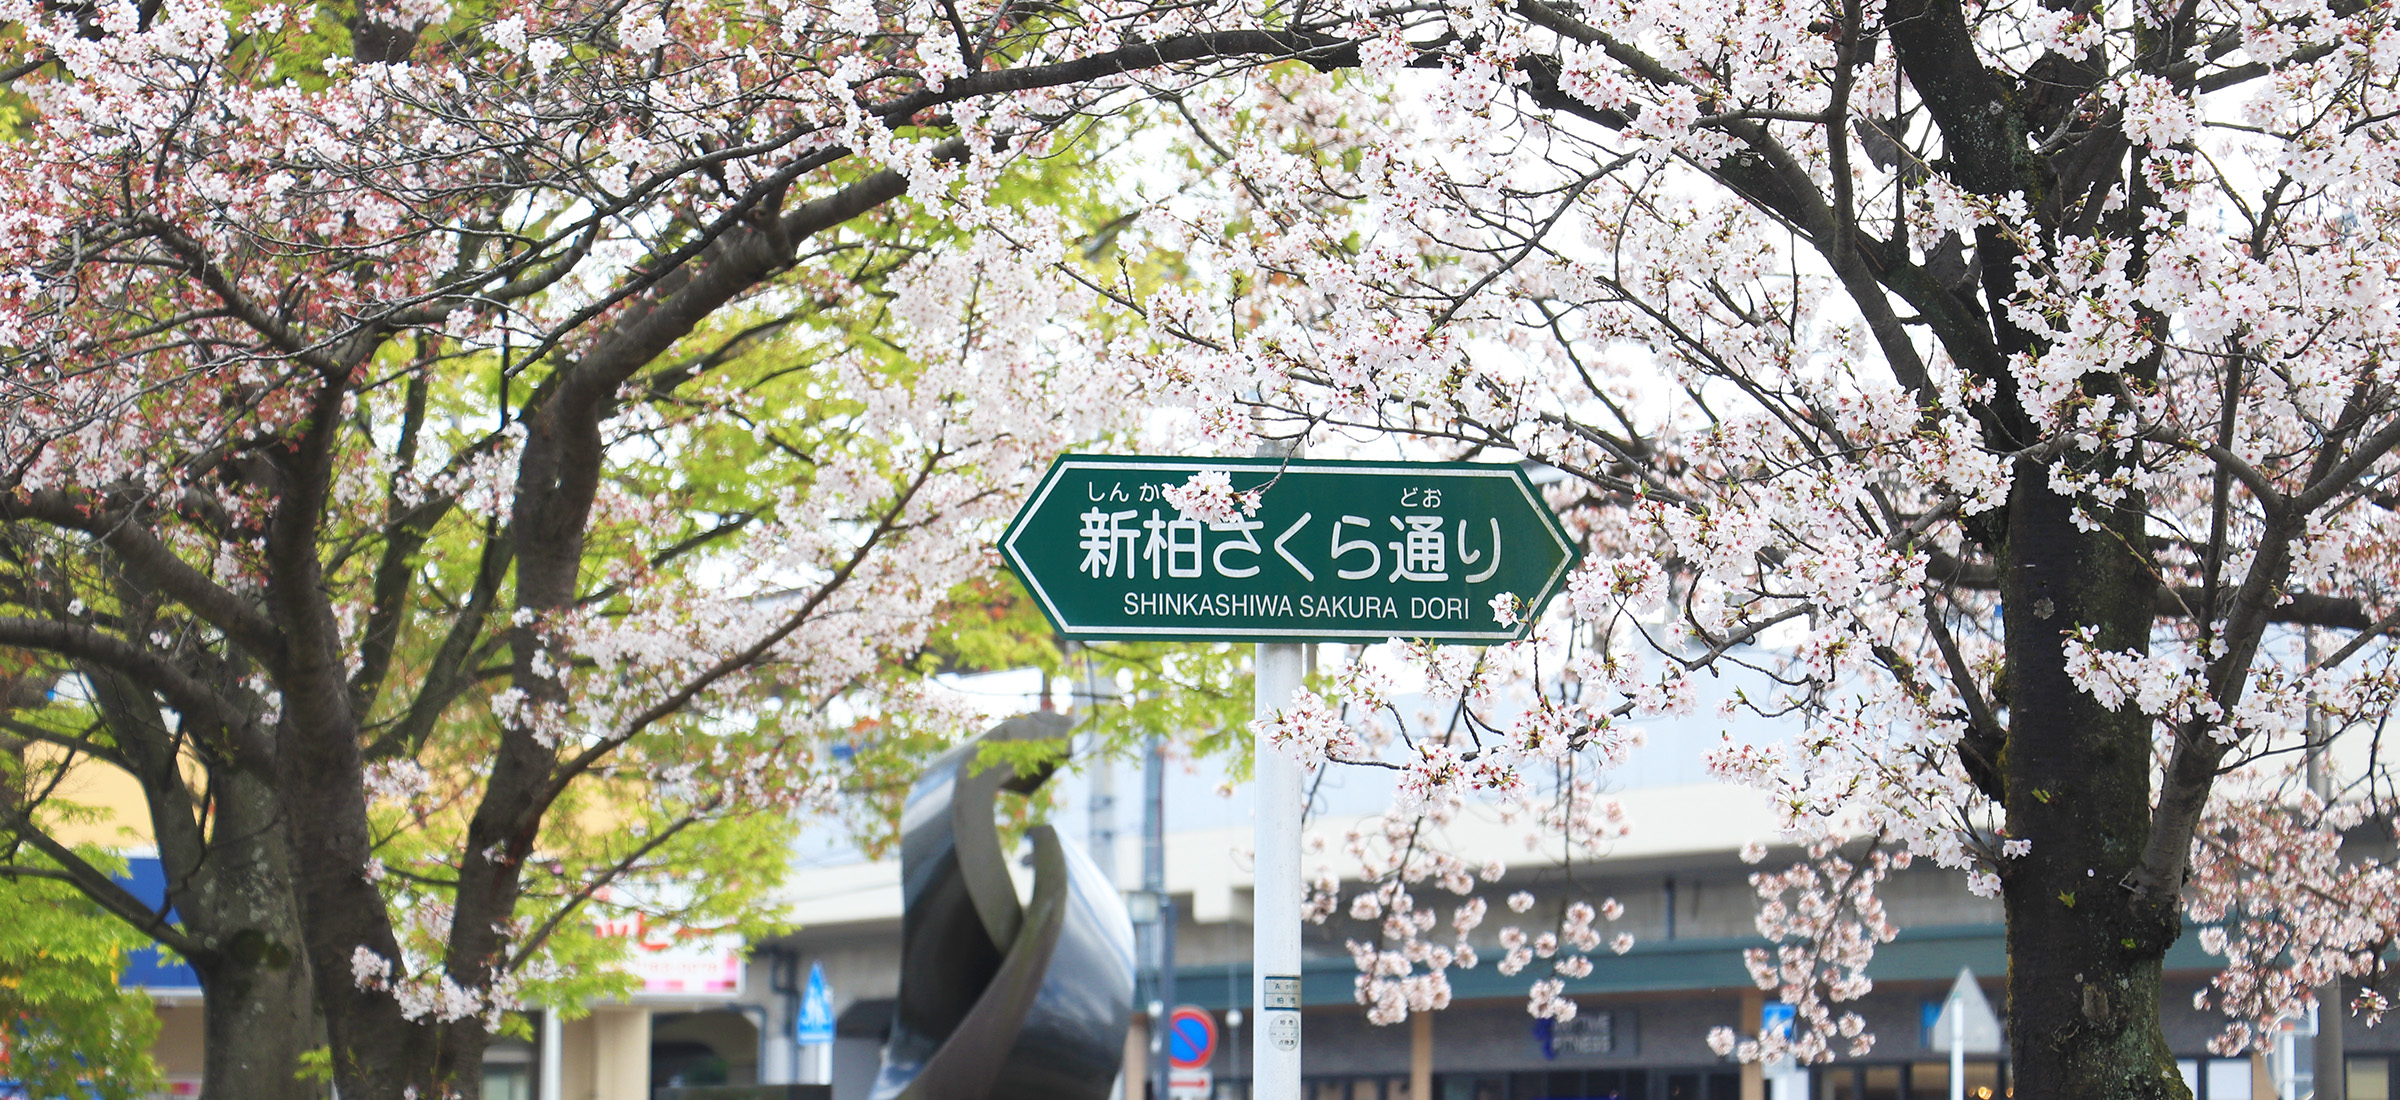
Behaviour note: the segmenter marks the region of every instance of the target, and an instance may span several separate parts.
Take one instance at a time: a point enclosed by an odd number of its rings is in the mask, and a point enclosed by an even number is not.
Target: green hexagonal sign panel
[[[1491,602],[1496,595],[1514,595],[1530,621],[1557,591],[1578,553],[1521,468],[1515,465],[1070,455],[1057,459],[1001,540],[1002,552],[1058,631],[1069,638],[1129,640],[1376,641],[1403,637],[1459,644],[1498,644],[1522,638],[1528,623],[1502,624]],[[1164,494],[1202,471],[1223,471],[1237,491],[1260,490],[1257,511],[1231,523],[1212,523],[1180,511]]]

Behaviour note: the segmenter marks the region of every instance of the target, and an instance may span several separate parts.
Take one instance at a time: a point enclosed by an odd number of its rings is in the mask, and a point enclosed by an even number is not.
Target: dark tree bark
[[[2081,531],[2068,519],[2073,503],[2050,491],[2044,470],[2020,469],[2009,504],[2002,562],[2009,718],[2003,770],[2011,835],[2032,842],[2032,855],[2013,862],[2004,879],[2012,1082],[2022,1096],[2121,1098],[2181,1097],[2187,1095],[2161,1028],[2160,984],[2163,953],[2179,931],[2171,910],[2162,916],[2137,907],[2123,884],[2142,858],[2149,830],[2153,719],[2137,710],[2107,710],[2066,675],[2064,631],[2080,625],[2097,628],[2096,644],[2111,650],[2148,651],[2154,574],[2142,558],[2144,518],[2138,509],[2119,509],[2106,529]]]
[[[282,812],[271,788],[258,777],[236,776],[213,795],[226,836],[211,847],[207,864],[170,870],[181,882],[179,909],[185,928],[211,945],[190,960],[203,986],[204,1094],[296,1100],[325,1096],[324,1084],[294,1073],[304,1054],[326,1046],[324,1022],[318,1010],[298,912],[292,904],[289,855],[281,830],[272,825]]]
[[[2006,806],[2011,834],[2033,846],[2003,871],[2012,1079],[2020,1095],[2101,1100],[2188,1098],[2160,1018],[2162,957],[2181,932],[2177,908],[2150,904],[2131,888],[2151,844],[2154,719],[2132,707],[2111,710],[2076,685],[2067,673],[2066,639],[2085,629],[2098,649],[2147,653],[2162,591],[2150,553],[2145,500],[2137,494],[2108,506],[2054,492],[2046,462],[2019,462],[2005,512],[1989,526],[2003,613],[2005,667],[1996,689],[2006,710],[1996,797]],[[2042,80],[2018,83],[1986,68],[1976,56],[1963,8],[1952,0],[1902,0],[1886,11],[1895,51],[1938,126],[1956,183],[1983,196],[2025,195],[2048,246],[2089,227],[2063,224],[2100,205],[2083,199],[2115,182],[2139,189],[2125,143],[2099,118],[2057,158],[2036,156],[2027,135],[2063,131],[2100,74],[2095,66],[2054,55],[2039,66]],[[2006,316],[2006,303],[2017,295],[2016,250],[1995,226],[1976,237],[1983,294],[1976,343],[1987,333],[2000,358],[2045,350]],[[1998,451],[2026,447],[2038,437],[2010,372],[1989,356],[1956,355],[1962,363],[1983,363],[1998,395],[1985,421],[1986,445]],[[2087,465],[2139,461],[2135,456],[2077,455]],[[2155,380],[2155,357],[2128,374]]]
[[[204,1094],[287,1100],[322,1097],[325,1088],[292,1072],[304,1053],[325,1045],[324,1030],[305,956],[300,915],[293,903],[292,860],[275,776],[251,762],[221,755],[205,744],[186,744],[164,725],[157,697],[127,677],[105,668],[87,665],[82,670],[125,763],[144,793],[183,956],[198,976],[203,994]],[[205,761],[206,807],[190,785],[186,765]]]

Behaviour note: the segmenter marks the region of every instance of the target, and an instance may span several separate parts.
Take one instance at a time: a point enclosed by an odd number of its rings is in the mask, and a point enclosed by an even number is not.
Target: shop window
[[[1544,1073],[1522,1073],[1510,1075],[1512,1090],[1508,1100],[1650,1100],[1648,1092],[1649,1073],[1645,1070],[1563,1070]],[[1446,1089],[1442,1100],[1459,1100],[1460,1094]],[[1484,1100],[1485,1095],[1479,1091],[1475,1100]]]
[[[1642,1071],[1594,1070],[1584,1073],[1584,1086],[1581,1095],[1586,1100],[1647,1100],[1647,1073]]]
[[[1950,1065],[1947,1060],[1929,1061],[1914,1063],[1909,1069],[1907,1087],[1910,1100],[1948,1100]],[[1964,1095],[1970,1100],[1996,1100],[2002,1096],[1999,1062],[1990,1060],[1970,1060],[1965,1063],[1963,1075]]]
[[[2380,1056],[2364,1058],[2353,1058],[2346,1061],[2347,1100],[2391,1100],[2390,1060]]]
[[[2252,1100],[2252,1067],[2249,1059],[2210,1059],[2203,1064],[2204,1100]]]
[[[1659,1100],[1740,1100],[1740,1074],[1732,1072],[1695,1070],[1683,1072],[1670,1072],[1663,1075],[1663,1096]]]
[[[486,1063],[483,1075],[482,1096],[488,1100],[533,1100],[532,1065],[522,1062]]]
[[[1496,1075],[1447,1074],[1436,1076],[1434,1093],[1440,1100],[1507,1100],[1506,1079]]]
[[[1948,1100],[1950,1067],[1948,1061],[1924,1061],[1908,1065],[1888,1064],[1859,1066],[1838,1064],[1813,1070],[1816,1100]],[[1990,1059],[1966,1061],[1962,1080],[1967,1100],[2007,1100],[2013,1094],[2005,1079],[2004,1063]]]
[[[1310,1100],[1409,1100],[1408,1080],[1405,1076],[1382,1077],[1345,1077],[1306,1077],[1302,1083],[1302,1094]],[[1444,1100],[1505,1100],[1495,1092],[1486,1098],[1446,1096],[1438,1086],[1436,1095],[1442,1095]],[[1243,1082],[1243,1097],[1247,1096],[1247,1082]],[[1221,1095],[1215,1100],[1226,1100]]]

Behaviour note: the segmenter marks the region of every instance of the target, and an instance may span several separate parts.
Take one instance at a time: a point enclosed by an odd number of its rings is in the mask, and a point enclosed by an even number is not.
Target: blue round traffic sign
[[[1188,1069],[1204,1067],[1211,1062],[1218,1039],[1218,1030],[1213,1017],[1207,1010],[1194,1006],[1186,1005],[1175,1008],[1167,1017],[1167,1060],[1172,1067]]]

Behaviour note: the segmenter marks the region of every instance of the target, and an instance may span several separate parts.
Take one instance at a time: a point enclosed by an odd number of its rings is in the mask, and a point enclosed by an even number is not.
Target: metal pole
[[[1095,724],[1090,734],[1089,792],[1090,796],[1088,852],[1111,887],[1120,886],[1121,870],[1117,857],[1117,812],[1114,762],[1102,750],[1105,739]],[[1084,716],[1096,717],[1104,699],[1113,700],[1115,693],[1113,682],[1105,686],[1089,652],[1081,653],[1085,673]]]
[[[561,1100],[562,1056],[562,1026],[556,1008],[544,1008],[540,1028],[536,1094],[539,1100]]]
[[[1151,953],[1148,960],[1152,968],[1152,994],[1158,1007],[1149,1022],[1152,1057],[1149,1083],[1151,1100],[1168,1100],[1169,1065],[1167,1060],[1166,1014],[1174,1008],[1171,969],[1173,964],[1172,911],[1166,888],[1164,861],[1164,741],[1154,734],[1146,744],[1144,762],[1145,827],[1143,856],[1144,888],[1154,906],[1146,947]]]
[[[1176,909],[1170,897],[1163,890],[1159,896],[1159,918],[1161,963],[1158,980],[1158,987],[1164,1014],[1154,1025],[1158,1057],[1155,1062],[1157,1097],[1167,1100],[1172,1096],[1171,1085],[1173,1069],[1170,1057],[1172,1050],[1172,1035],[1165,1022],[1177,1005],[1176,972]]]
[[[1143,861],[1143,887],[1162,900],[1166,895],[1164,840],[1164,739],[1154,734],[1146,744],[1144,756],[1145,813]]]
[[[1111,888],[1120,887],[1121,869],[1117,856],[1117,813],[1114,763],[1102,749],[1105,739],[1095,723],[1090,736],[1088,852]],[[1102,680],[1089,650],[1081,651],[1085,684],[1082,716],[1096,718],[1104,697]],[[1127,1100],[1127,1083],[1121,1073],[1112,1083],[1108,1100]],[[1110,683],[1105,697],[1114,698],[1114,685]]]
[[[1253,1080],[1251,1100],[1301,1100],[1300,946],[1302,786],[1299,766],[1261,738],[1254,747],[1254,777],[1257,791],[1254,841]],[[1254,717],[1265,718],[1288,706],[1303,681],[1304,645],[1264,642],[1256,647]]]
[[[1949,1007],[1950,1023],[1950,1100],[1964,1100],[1965,1095],[1963,1078],[1964,1062],[1964,1013],[1960,998],[1954,996]]]

